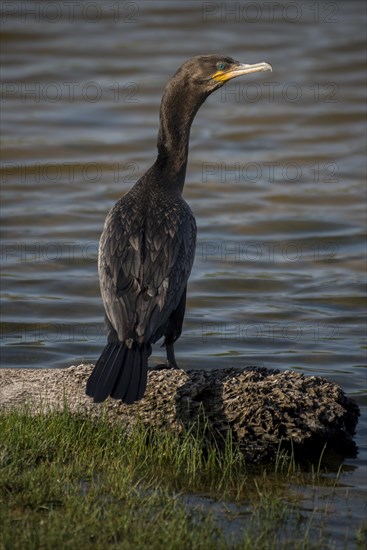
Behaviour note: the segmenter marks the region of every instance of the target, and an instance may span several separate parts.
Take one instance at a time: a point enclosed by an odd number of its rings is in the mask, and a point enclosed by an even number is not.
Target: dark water
[[[185,197],[198,219],[198,246],[188,291],[188,305],[183,334],[176,347],[180,366],[205,368],[258,365],[327,376],[357,400],[364,413],[366,406],[365,281],[365,93],[364,89],[366,8],[364,2],[110,2],[70,2],[8,2],[2,4],[2,244],[2,365],[14,367],[60,367],[96,359],[104,344],[103,311],[98,286],[96,257],[99,236],[107,211],[154,161],[159,102],[165,82],[184,60],[199,53],[224,53],[246,63],[265,61],[272,63],[274,71],[234,80],[208,99],[193,124]],[[363,517],[366,492],[366,416],[360,420],[357,441],[360,451],[357,459],[347,461],[352,471],[346,476],[357,504],[352,511],[356,521]],[[152,360],[158,362],[163,353],[157,346]]]

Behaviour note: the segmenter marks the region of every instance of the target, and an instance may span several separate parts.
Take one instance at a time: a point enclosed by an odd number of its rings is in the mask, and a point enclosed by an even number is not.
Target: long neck
[[[162,180],[170,185],[182,191],[185,179],[189,145],[189,140],[191,125],[196,114],[199,108],[205,100],[206,95],[199,95],[196,90],[190,89],[190,84],[188,80],[186,82],[181,79],[177,79],[173,78],[168,84],[166,88],[162,99],[160,111],[160,125],[157,144],[158,154],[156,165],[162,175]]]

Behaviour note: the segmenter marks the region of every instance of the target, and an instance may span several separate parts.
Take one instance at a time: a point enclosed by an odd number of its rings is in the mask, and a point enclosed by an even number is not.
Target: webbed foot
[[[175,369],[179,369],[179,368],[176,362],[173,363],[173,362],[167,360],[167,362],[165,363],[158,364],[151,367],[150,366],[150,370],[156,370]]]

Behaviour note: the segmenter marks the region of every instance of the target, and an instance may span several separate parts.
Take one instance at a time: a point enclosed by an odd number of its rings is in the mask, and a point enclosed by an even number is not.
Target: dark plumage
[[[176,367],[173,344],[181,334],[186,298],[186,287],[194,259],[196,239],[196,224],[192,212],[182,196],[185,177],[191,124],[198,110],[208,96],[230,79],[244,74],[272,69],[266,62],[253,65],[241,64],[230,58],[217,55],[205,55],[191,58],[181,66],[165,87],[160,110],[160,127],[158,137],[158,156],[155,162],[129,192],[118,201],[108,214],[100,240],[99,255],[99,276],[108,333],[108,343],[99,358],[87,383],[86,393],[99,403],[110,396],[129,404],[143,397],[147,381],[148,358],[151,353],[151,345],[164,335],[168,367]]]

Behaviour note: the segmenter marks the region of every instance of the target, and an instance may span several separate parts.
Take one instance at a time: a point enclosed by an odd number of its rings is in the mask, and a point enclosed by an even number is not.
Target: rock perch
[[[316,376],[305,376],[301,373],[293,371],[280,372],[263,368],[249,367],[244,370],[229,369],[208,371],[198,370],[150,370],[146,395],[142,401],[129,405],[110,399],[98,406],[85,395],[85,385],[94,365],[80,365],[64,369],[0,369],[0,410],[10,410],[27,405],[32,413],[48,410],[56,411],[62,409],[66,403],[72,413],[95,417],[104,412],[124,429],[130,430],[138,420],[147,426],[174,431],[181,433],[205,414],[207,434],[221,445],[231,431],[232,440],[239,445],[249,464],[263,463],[273,461],[280,444],[289,450],[292,446],[297,456],[317,458],[325,445],[342,456],[353,456],[357,452],[353,437],[359,414],[358,405],[346,396],[340,387],[324,378]]]

